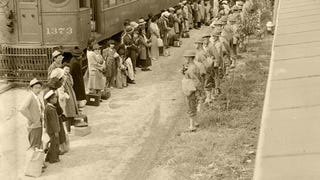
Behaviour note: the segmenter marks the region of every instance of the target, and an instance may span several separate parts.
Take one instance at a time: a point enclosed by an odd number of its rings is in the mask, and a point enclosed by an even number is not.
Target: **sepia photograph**
[[[320,92],[320,0],[0,0],[0,180],[223,180],[320,180],[320,140]]]

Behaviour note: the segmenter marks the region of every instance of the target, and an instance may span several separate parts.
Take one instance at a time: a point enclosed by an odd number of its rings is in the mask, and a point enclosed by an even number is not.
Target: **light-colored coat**
[[[101,55],[97,55],[95,52],[91,51],[88,50],[87,53],[88,64],[89,80],[88,85],[88,89],[93,89],[100,90],[104,89],[106,80],[103,74],[103,70],[105,66],[104,63],[103,57]]]
[[[42,114],[36,98],[34,96],[31,91],[26,98],[25,96],[26,100],[25,103],[21,106],[19,110],[22,115],[28,120],[28,130],[30,130],[36,128],[42,127],[41,120]]]

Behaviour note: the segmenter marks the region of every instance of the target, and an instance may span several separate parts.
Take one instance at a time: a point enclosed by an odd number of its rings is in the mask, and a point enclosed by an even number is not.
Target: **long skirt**
[[[100,72],[97,70],[98,71],[93,71],[89,72],[89,77],[88,88],[91,89],[99,90],[103,90],[105,86],[105,78],[102,72]]]
[[[151,58],[154,59],[158,59],[159,57],[159,52],[158,41],[156,35],[151,35]]]
[[[36,148],[40,149],[42,145],[42,127],[38,127],[40,128],[36,128],[29,130],[29,134],[28,137],[30,145],[30,148]]]
[[[51,163],[55,162],[59,160],[59,137],[56,137],[53,132],[53,134],[48,134],[50,138],[50,146],[46,157],[46,161],[49,161]]]

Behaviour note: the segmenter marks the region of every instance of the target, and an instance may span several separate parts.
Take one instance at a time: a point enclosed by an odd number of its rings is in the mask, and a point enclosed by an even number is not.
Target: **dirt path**
[[[162,57],[157,61],[153,63],[152,72],[142,72],[138,69],[137,84],[125,89],[112,89],[112,98],[104,102],[98,107],[86,107],[85,112],[88,116],[90,125],[92,126],[92,133],[85,137],[77,137],[70,134],[71,146],[71,151],[61,157],[61,162],[56,164],[50,164],[46,171],[39,179],[101,179],[116,180],[120,179],[140,180],[147,179],[150,171],[154,165],[154,161],[157,157],[157,153],[172,135],[173,130],[177,124],[186,121],[184,113],[184,98],[180,87],[182,77],[179,71],[183,62],[182,54],[184,50],[193,48],[193,41],[198,38],[207,30],[205,29],[190,32],[192,38],[188,39],[183,39],[183,44],[182,48],[170,48],[171,56],[166,58]],[[29,179],[23,175],[23,168],[25,152],[28,145],[27,139],[26,120],[17,113],[17,108],[21,103],[23,98],[26,93],[25,89],[15,89],[0,95],[1,108],[0,151],[0,158],[1,164],[0,179],[18,179]]]

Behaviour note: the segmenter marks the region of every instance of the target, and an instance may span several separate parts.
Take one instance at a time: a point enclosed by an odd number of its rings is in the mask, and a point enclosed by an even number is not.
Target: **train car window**
[[[20,0],[20,2],[35,2],[37,0]]]
[[[49,0],[51,3],[56,4],[60,4],[65,2],[66,1],[68,0]]]
[[[120,4],[122,4],[126,1],[124,0],[117,0],[117,2],[118,6]]]
[[[103,0],[102,3],[103,10],[104,9],[106,9],[117,5],[117,4],[116,0]]]

